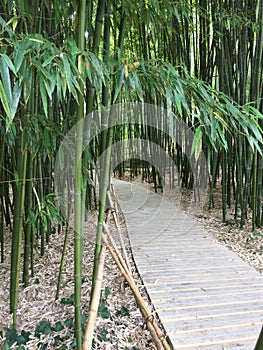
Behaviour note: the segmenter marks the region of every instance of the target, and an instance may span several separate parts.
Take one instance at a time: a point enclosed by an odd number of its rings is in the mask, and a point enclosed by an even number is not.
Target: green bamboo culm
[[[92,287],[90,299],[90,305],[93,298],[94,289],[94,285],[97,277],[98,265],[101,247],[101,242],[105,209],[106,197],[108,186],[109,173],[110,169],[108,162],[108,156],[110,164],[111,151],[109,147],[106,152],[102,154],[100,165],[100,190],[99,198],[100,196],[98,221],[96,237],[96,244],[94,256],[94,262],[92,282]],[[99,0],[98,5],[95,29],[94,33],[93,52],[98,56],[100,37],[101,39],[102,26],[102,22],[105,11],[106,0]],[[106,147],[106,144],[110,145],[110,142],[107,142],[107,137],[112,140],[112,133],[107,128],[108,117],[106,112],[102,114],[102,119],[101,121],[102,125],[101,144],[101,151],[103,152]],[[109,40],[109,18],[105,23],[104,32],[104,36],[108,36],[105,41],[104,46],[105,51],[105,55],[109,55],[108,38]],[[103,103],[106,107],[107,104],[108,92],[108,87],[103,87]],[[107,6],[110,6],[109,1]]]
[[[68,216],[67,214],[68,219],[66,223],[65,235],[64,240],[63,247],[61,255],[59,271],[58,279],[57,284],[57,286],[55,298],[56,301],[59,297],[59,293],[61,284],[63,268],[65,259],[66,250],[69,236],[70,230],[70,224],[72,215],[72,211],[73,203],[71,202],[68,209]]]
[[[5,143],[3,143],[1,147],[0,162],[0,246],[1,244],[0,251],[1,249],[0,256],[0,260],[2,264],[4,261],[4,182],[3,180],[4,174],[2,165],[5,151]]]
[[[82,253],[83,231],[83,222],[82,215],[83,217],[82,198],[82,185],[83,181],[82,174],[82,155],[83,139],[82,141],[83,126],[81,122],[84,116],[84,87],[82,79],[82,52],[84,51],[85,43],[85,30],[86,8],[86,0],[79,0],[77,3],[76,17],[78,22],[77,29],[77,41],[78,47],[81,51],[78,57],[79,84],[80,88],[78,95],[77,118],[76,140],[75,153],[76,164],[75,165],[75,203],[74,240],[74,283],[75,305],[75,334],[77,350],[81,350],[82,346],[81,312],[81,287],[82,265]]]
[[[104,57],[105,62],[109,59],[110,55],[110,29],[111,23],[110,19],[111,11],[111,4],[110,0],[108,0],[106,5],[105,12],[104,36],[104,52],[103,50]],[[104,151],[106,150],[107,140],[107,133],[108,117],[107,113],[102,113],[101,118],[101,131],[102,129],[100,140],[100,149],[101,153],[100,162],[100,177],[103,178]],[[104,85],[103,83],[102,90],[102,102],[103,106],[107,106],[109,102],[109,88],[108,84]]]
[[[253,232],[256,228],[256,222],[257,204],[257,172],[258,158],[258,154],[257,150],[255,150],[254,155],[253,174],[252,193],[252,230]]]
[[[25,191],[26,191],[25,195],[27,204],[25,208],[26,222],[24,232],[25,230],[24,239],[24,255],[23,278],[23,282],[25,287],[29,285],[29,272],[31,252],[31,243],[32,227],[32,223],[30,219],[29,221],[29,215],[31,208],[32,210],[33,202],[32,194],[33,188],[33,180],[32,182],[33,174],[33,162],[32,155],[29,151],[28,153],[28,157],[27,176],[28,182],[27,180]]]
[[[107,193],[109,185],[109,181],[111,168],[111,148],[113,141],[115,118],[116,120],[116,109],[110,106],[109,113],[109,117],[104,118],[104,122],[108,119],[108,128],[107,135],[105,130],[103,137],[106,137],[106,142],[103,140],[102,144],[106,145],[106,149],[103,155],[103,163],[101,171],[100,187],[99,200],[100,200],[96,238],[96,245],[94,257],[94,264],[92,282],[92,286],[90,302],[92,301],[94,289],[95,281],[96,281],[100,254],[102,243],[102,237],[104,216],[106,207],[106,201]],[[123,22],[120,28],[117,47],[116,50],[115,55],[117,58],[117,51],[121,55],[123,45],[125,30],[126,19],[126,15],[124,12],[121,22]],[[110,9],[111,4],[109,0],[107,3],[107,9]],[[113,84],[113,92],[112,96],[114,97],[115,84]],[[112,104],[115,102],[112,97]]]
[[[11,267],[10,290],[10,310],[13,315],[13,328],[16,329],[17,317],[18,297],[20,266],[21,251],[22,239],[23,221],[24,211],[25,187],[25,183],[27,162],[27,150],[24,149],[24,130],[22,130],[21,134],[18,136],[16,153],[17,165],[17,174],[18,178],[16,181],[14,197],[14,209],[13,230],[12,237],[11,260]]]
[[[39,154],[37,158],[37,162],[38,178],[39,179],[38,184],[38,188],[37,192],[40,202],[41,203],[44,197],[43,178],[43,169],[42,160],[40,154]],[[41,256],[44,256],[45,250],[45,232],[43,222],[42,214],[40,211],[40,218],[39,223],[37,228],[38,232],[38,237],[40,237],[41,245],[40,250]]]
[[[112,125],[114,124],[115,112],[111,106],[110,110],[109,121],[109,127],[107,135],[107,147],[104,156],[103,173],[102,171],[103,176],[100,183],[100,189],[99,200],[100,198],[99,207],[99,211],[97,228],[96,239],[96,244],[94,262],[92,284],[91,301],[93,297],[94,286],[97,276],[99,259],[102,243],[102,237],[104,216],[106,207],[106,201],[107,193],[109,185],[109,181],[111,166],[111,148],[113,137],[113,133],[114,129]]]

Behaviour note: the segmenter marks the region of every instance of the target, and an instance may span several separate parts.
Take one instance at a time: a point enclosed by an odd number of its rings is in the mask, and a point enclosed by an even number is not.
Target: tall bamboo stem
[[[28,151],[24,149],[24,131],[22,131],[19,137],[17,144],[17,170],[19,178],[16,185],[15,189],[14,202],[14,212],[13,229],[12,238],[11,261],[11,267],[10,290],[10,310],[13,314],[13,328],[16,329],[17,317],[18,297],[20,266],[22,235],[24,211],[25,186],[27,159],[27,153]]]
[[[86,328],[83,345],[83,350],[91,350],[92,346],[93,335],[96,323],[96,319],[97,315],[101,292],[101,289],[103,278],[104,263],[106,255],[106,246],[102,246],[100,253],[98,266],[97,275],[94,287],[94,296],[91,303],[88,315],[88,319],[87,323]]]
[[[86,4],[86,0],[79,0],[77,3],[77,18],[78,22],[77,31],[77,43],[81,52],[78,57],[78,68],[80,77],[79,79],[80,90],[78,94],[77,121],[76,139],[75,148],[75,158],[77,162],[75,165],[75,190],[74,195],[75,204],[74,237],[74,283],[75,305],[75,333],[77,348],[77,350],[80,350],[82,346],[81,312],[81,288],[82,266],[82,252],[83,230],[83,221],[82,186],[83,182],[82,173],[82,167],[83,127],[81,121],[84,116],[84,87],[82,79],[82,52],[84,51],[85,37]]]

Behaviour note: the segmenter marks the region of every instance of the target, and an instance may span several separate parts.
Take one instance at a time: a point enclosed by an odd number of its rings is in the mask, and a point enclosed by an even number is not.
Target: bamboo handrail
[[[130,287],[134,295],[146,324],[150,332],[157,349],[158,350],[171,350],[170,346],[165,338],[165,336],[154,319],[141,295],[139,290],[135,283],[132,275],[125,261],[117,247],[115,242],[105,222],[103,226],[105,232],[102,237],[103,245],[100,253],[98,271],[97,277],[95,282],[93,298],[90,306],[82,350],[91,350],[93,337],[100,298],[100,294],[103,275],[104,264],[107,248],[110,253],[117,266]]]
[[[144,317],[145,317],[148,328],[152,334],[151,330],[154,331],[153,341],[157,339],[160,340],[156,342],[157,349],[172,350],[166,339],[163,333],[160,329],[153,317],[141,295],[139,290],[135,283],[133,278],[122,256],[117,253],[115,253],[113,249],[109,244],[105,235],[105,233],[102,238],[104,243],[109,251],[112,257],[131,289],[141,310]],[[109,230],[108,230],[107,234],[110,235]],[[106,226],[104,223],[104,229]],[[162,345],[162,348],[159,346]]]
[[[111,210],[114,220],[115,224],[118,234],[121,247],[122,255],[125,260],[126,264],[130,271],[131,271],[131,268],[128,257],[125,247],[124,243],[120,226],[118,218],[116,214],[116,213],[113,202],[112,200],[110,191],[108,191],[107,194],[107,196],[110,208],[112,208],[112,210]]]

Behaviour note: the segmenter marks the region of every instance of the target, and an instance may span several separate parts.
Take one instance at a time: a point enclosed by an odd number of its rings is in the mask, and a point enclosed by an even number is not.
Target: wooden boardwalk
[[[145,284],[150,297],[175,349],[230,350],[253,350],[263,322],[263,277],[255,270],[226,248],[216,243],[211,235],[195,221],[161,196],[150,191],[141,186],[122,181],[114,180],[116,194],[125,217],[129,235],[136,264]]]

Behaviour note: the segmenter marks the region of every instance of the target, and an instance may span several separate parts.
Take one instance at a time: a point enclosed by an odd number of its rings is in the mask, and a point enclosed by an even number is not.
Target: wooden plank
[[[262,281],[262,276],[250,278],[246,278],[246,276],[242,276],[234,277],[232,273],[229,273],[229,275],[219,276],[222,277],[216,276],[203,276],[202,278],[198,276],[194,276],[190,278],[184,277],[186,276],[181,276],[180,279],[175,275],[171,276],[171,278],[167,279],[167,277],[164,277],[160,276],[155,278],[142,275],[144,282],[146,282],[149,287],[152,285],[161,284],[159,285],[166,284],[176,284],[191,285],[192,283],[199,282],[212,282],[216,285],[221,282],[226,282],[231,283],[231,281],[248,281],[248,283],[253,283],[257,282]]]
[[[184,290],[176,290],[166,289],[159,287],[154,290],[150,288],[152,298],[159,301],[167,299],[171,300],[175,296],[181,300],[191,300],[197,296],[201,299],[207,299],[208,297],[215,298],[222,296],[225,298],[230,298],[228,297],[235,296],[242,293],[246,295],[246,297],[253,296],[255,295],[255,288],[248,288],[250,290],[233,288],[233,285],[228,288],[223,287],[211,291],[211,290],[203,288],[197,288],[188,290],[182,289]],[[263,287],[259,286],[257,289],[260,294],[258,295],[263,295]],[[204,291],[203,295],[199,292]]]
[[[115,190],[125,217],[135,261],[147,289],[149,295],[162,322],[165,327],[174,346],[177,350],[184,349],[217,350],[221,349],[234,350],[240,349],[249,350],[253,349],[263,321],[263,279],[260,274],[223,246],[218,244],[212,236],[194,220],[162,197],[140,186],[118,181],[115,184]]]
[[[175,265],[172,265],[166,264],[166,266],[155,266],[154,271],[153,270],[151,265],[149,270],[147,267],[144,267],[144,273],[148,276],[152,276],[157,274],[159,275],[165,273],[168,277],[168,275],[173,274],[181,275],[181,274],[185,275],[187,274],[189,276],[197,273],[204,274],[202,273],[209,274],[215,274],[213,273],[219,274],[217,273],[223,274],[231,269],[233,273],[242,274],[246,274],[247,270],[246,266],[242,265],[237,266],[233,264],[229,265],[224,265],[223,267],[219,265],[215,266],[210,266],[204,265],[200,267],[195,266],[195,265],[191,267],[179,267]]]
[[[176,340],[172,338],[173,341],[175,345],[176,350],[182,350],[186,349],[195,350],[199,350],[203,349],[210,350],[214,349],[218,350],[222,349],[223,350],[230,350],[239,349],[252,350],[254,347],[256,339],[256,334],[253,333],[252,335],[248,334],[244,336],[241,335],[238,339],[235,339],[235,341],[227,339],[222,338],[220,339],[206,338],[206,341],[199,342],[195,340],[193,340],[178,344]],[[253,344],[252,346],[251,348],[251,344]]]
[[[244,316],[251,315],[251,309],[244,309],[238,308],[237,310],[233,309],[220,314],[216,314],[211,317],[211,311],[206,310],[202,310],[198,312],[192,313],[191,314],[191,310],[187,310],[187,312],[183,313],[174,314],[162,313],[158,308],[158,314],[164,317],[162,320],[166,327],[166,329],[171,328],[176,331],[176,326],[179,322],[184,325],[185,325],[190,321],[202,320],[205,325],[209,321],[215,321],[218,319],[229,319],[232,317],[239,317]],[[253,311],[254,316],[257,316],[257,319],[251,321],[252,324],[257,324],[258,320],[261,320],[262,309],[258,309],[260,310]],[[218,310],[213,310],[216,311]]]
[[[198,285],[189,287],[181,286],[175,288],[177,289],[171,289],[170,286],[164,285],[160,286],[160,285],[150,287],[151,295],[154,298],[158,298],[165,293],[169,297],[173,295],[174,291],[176,291],[176,294],[181,298],[186,298],[193,295],[200,295],[200,292],[204,292],[215,295],[219,294],[222,295],[235,294],[241,292],[245,294],[255,293],[255,287],[260,295],[263,295],[263,289],[262,284],[247,285],[243,284],[234,284],[228,285],[230,283],[218,286],[214,286],[214,283],[210,286],[202,287]]]
[[[196,333],[200,332],[200,330],[204,331],[205,330],[210,330],[212,327],[214,330],[223,329],[228,329],[232,327],[245,328],[251,326],[251,324],[256,325],[260,328],[262,324],[262,318],[259,318],[255,323],[253,319],[249,313],[244,315],[234,315],[219,319],[206,320],[206,323],[203,322],[203,319],[190,320],[183,323],[177,323],[176,327],[167,325],[166,330],[169,331],[175,329],[175,335],[184,334],[187,336],[188,333]]]

